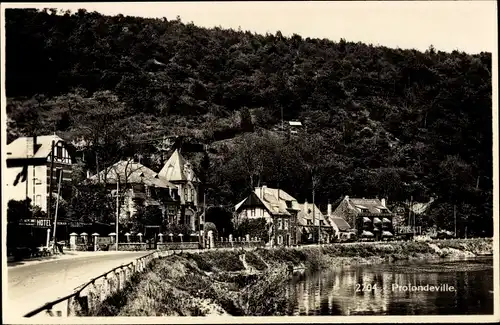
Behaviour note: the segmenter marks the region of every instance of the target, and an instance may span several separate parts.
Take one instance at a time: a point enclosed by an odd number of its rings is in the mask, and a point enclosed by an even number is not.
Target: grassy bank
[[[471,240],[449,240],[429,242],[376,243],[370,244],[326,245],[322,247],[310,247],[288,248],[223,251],[209,251],[198,254],[184,253],[180,255],[166,257],[153,261],[146,272],[134,278],[122,292],[106,300],[92,315],[97,316],[172,316],[231,315],[286,315],[291,309],[293,297],[286,290],[290,275],[290,266],[306,268],[311,271],[342,265],[383,263],[398,260],[408,260],[430,258],[471,256],[492,251],[492,239],[473,239]]]

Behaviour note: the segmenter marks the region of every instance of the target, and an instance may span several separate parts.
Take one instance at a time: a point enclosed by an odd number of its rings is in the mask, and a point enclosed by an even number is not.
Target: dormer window
[[[62,159],[63,155],[63,148],[61,146],[57,146],[56,149],[56,158],[58,159]]]
[[[292,201],[286,201],[287,208],[290,209],[292,208]]]

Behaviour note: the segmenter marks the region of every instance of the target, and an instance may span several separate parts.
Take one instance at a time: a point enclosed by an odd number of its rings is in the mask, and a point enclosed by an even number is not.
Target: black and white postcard
[[[204,323],[491,322],[499,320],[498,95],[497,7],[495,1],[369,1],[237,2],[2,3],[1,175],[2,183],[2,315],[5,323]]]

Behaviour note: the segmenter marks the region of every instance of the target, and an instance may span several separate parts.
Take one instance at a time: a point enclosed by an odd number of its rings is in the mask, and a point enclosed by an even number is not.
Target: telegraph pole
[[[456,204],[454,204],[454,223],[455,232],[454,234],[456,239],[457,235],[457,231],[456,218]]]
[[[315,192],[314,179],[313,182],[313,189],[312,193],[313,213],[313,230],[314,228],[313,235],[313,241],[314,241],[316,236],[315,235],[316,230],[315,221]],[[318,235],[318,242],[319,240],[319,233]]]
[[[118,251],[118,242],[119,220],[119,200],[119,175],[117,175],[117,180],[116,199],[116,219],[115,232],[116,240],[115,238],[116,246],[116,251]]]
[[[52,189],[53,183],[52,178],[53,178],[54,158],[54,154],[55,142],[53,139],[51,147],[51,153],[50,155],[51,159],[50,168],[50,172],[49,179],[50,177],[49,184],[49,194],[48,198],[47,215],[50,220],[51,216],[51,212],[52,194]]]
[[[56,205],[54,221],[53,243],[54,250],[55,252],[56,242],[56,236],[58,209],[60,193],[61,183],[63,174],[63,170],[61,169],[60,171],[58,183],[58,189],[56,201]]]

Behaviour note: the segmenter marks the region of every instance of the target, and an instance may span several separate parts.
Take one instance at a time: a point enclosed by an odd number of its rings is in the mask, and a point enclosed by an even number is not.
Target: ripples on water
[[[290,310],[290,315],[448,315],[471,314],[493,314],[493,258],[478,258],[458,261],[443,261],[423,262],[408,264],[390,264],[344,268],[324,271],[314,274],[306,275],[294,278],[290,283],[287,292],[291,301]],[[401,286],[422,286],[429,285],[454,287],[456,291],[442,291],[438,292],[422,291],[412,292],[399,290],[394,288],[395,283]],[[375,288],[371,290],[370,286]]]

